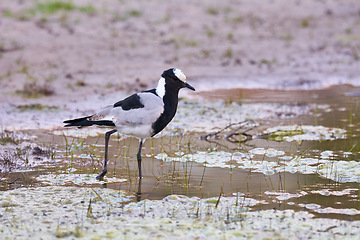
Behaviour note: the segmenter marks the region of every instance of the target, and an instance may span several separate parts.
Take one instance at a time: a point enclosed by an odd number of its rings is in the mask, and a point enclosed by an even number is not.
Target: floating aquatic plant
[[[289,141],[287,142],[296,141],[306,141],[304,140],[311,141],[330,140],[341,139],[345,139],[346,135],[346,130],[338,128],[330,128],[322,126],[301,125],[291,125],[287,126],[280,126],[269,128],[264,131],[264,135],[261,137],[267,137],[270,139],[277,141]]]
[[[46,187],[21,189],[0,192],[0,230],[2,238],[7,239],[19,238],[34,239],[72,238],[79,237],[83,239],[111,239],[115,238],[124,239],[164,238],[187,239],[233,239],[246,238],[261,239],[265,238],[302,239],[327,239],[336,236],[342,239],[353,239],[360,235],[360,221],[347,221],[334,219],[314,218],[314,215],[306,211],[280,210],[251,211],[251,207],[264,202],[245,197],[242,193],[234,193],[231,197],[222,196],[219,202],[217,197],[203,199],[178,195],[171,195],[161,200],[144,200],[125,204],[134,197],[123,191],[101,188],[84,188],[52,186]],[[327,208],[322,209],[313,204],[306,206],[311,210],[333,211]]]
[[[274,149],[270,149],[266,150],[262,148],[255,148],[246,153],[238,152],[232,153],[223,151],[203,152],[198,152],[194,154],[188,154],[181,157],[170,157],[165,153],[161,153],[155,156],[155,158],[165,161],[177,161],[182,162],[191,161],[204,164],[208,167],[235,168],[249,170],[267,175],[271,175],[277,173],[284,172],[308,174],[318,174],[322,177],[338,182],[360,182],[360,162],[354,161],[337,161],[320,158],[315,158],[296,156],[285,156],[283,151],[279,151]],[[265,155],[269,157],[278,157],[278,161],[256,160],[255,155]],[[328,150],[319,154],[322,156],[329,155]]]
[[[39,181],[45,184],[50,185],[59,185],[74,184],[79,186],[96,184],[109,183],[124,182],[128,180],[126,179],[121,179],[113,177],[107,177],[104,181],[100,181],[96,180],[96,174],[81,174],[69,173],[67,174],[51,174],[41,175],[36,178]]]

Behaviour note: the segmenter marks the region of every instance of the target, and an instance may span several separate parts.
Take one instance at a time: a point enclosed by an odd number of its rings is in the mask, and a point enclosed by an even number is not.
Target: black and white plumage
[[[178,100],[178,93],[181,88],[188,88],[194,91],[196,90],[186,82],[186,77],[180,69],[172,68],[163,72],[156,88],[138,93],[136,93],[114,104],[106,107],[97,113],[93,115],[76,119],[68,120],[64,121],[66,127],[74,126],[81,127],[96,125],[114,128],[105,134],[105,149],[104,170],[95,178],[99,180],[103,178],[107,172],[108,152],[108,144],[110,135],[117,132],[139,138],[140,143],[137,157],[139,173],[139,178],[142,178],[141,163],[141,152],[143,140],[154,136],[165,128],[175,115],[177,110]]]

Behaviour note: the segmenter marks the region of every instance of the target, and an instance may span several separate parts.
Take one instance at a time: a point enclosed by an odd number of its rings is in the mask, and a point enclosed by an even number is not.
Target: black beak
[[[194,90],[196,89],[189,84],[185,82],[184,84],[184,88],[185,87],[192,90],[192,91],[196,91]]]

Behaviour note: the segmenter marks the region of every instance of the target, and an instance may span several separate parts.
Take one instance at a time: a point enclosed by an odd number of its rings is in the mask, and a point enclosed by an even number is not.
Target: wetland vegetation
[[[2,239],[263,239],[354,239],[360,235],[360,160],[360,82],[359,78],[360,26],[358,0],[337,1],[289,0],[190,1],[134,0],[32,0],[24,1],[2,0],[0,7],[0,235]],[[189,82],[199,91],[190,95],[182,95],[176,118],[160,135],[145,142],[143,149],[143,181],[138,180],[136,157],[138,140],[114,134],[110,140],[108,173],[104,181],[96,181],[95,177],[102,169],[104,150],[104,129],[63,129],[61,121],[81,115],[85,116],[136,91],[147,89],[158,80],[158,72],[171,67],[179,67],[185,71]]]
[[[267,233],[276,238],[311,237],[319,238],[337,236],[350,239],[360,233],[359,187],[360,179],[360,155],[359,146],[360,126],[358,104],[360,98],[352,95],[360,90],[349,86],[337,86],[328,89],[311,92],[293,91],[293,98],[283,102],[275,95],[267,94],[267,101],[258,101],[255,96],[239,102],[229,102],[230,98],[237,97],[242,90],[225,91],[215,98],[210,91],[198,100],[182,100],[175,121],[160,136],[145,142],[143,162],[144,178],[139,182],[136,162],[137,140],[119,135],[111,139],[109,171],[104,181],[96,181],[95,176],[101,169],[104,147],[102,133],[97,129],[43,131],[35,130],[20,133],[2,132],[2,146],[18,146],[13,158],[14,166],[1,176],[2,231],[9,239],[14,233],[24,236],[38,237],[42,234],[64,238],[72,236],[86,239],[103,238],[142,238],[148,234],[155,238],[165,238],[170,235],[178,237],[194,237],[234,239],[238,237],[251,238],[265,237]],[[22,149],[27,149],[27,159],[20,158]],[[259,113],[250,120],[250,113],[254,108]],[[212,110],[204,99],[212,97]],[[334,95],[331,102],[324,97],[329,94]],[[235,121],[243,120],[240,125],[232,122],[232,115]],[[306,110],[297,114],[296,109],[303,109],[307,106]],[[302,94],[315,96],[302,99]],[[25,142],[36,145],[25,147]],[[25,202],[28,210],[24,215]],[[35,226],[30,232],[29,224]],[[215,134],[205,138],[211,132]],[[51,141],[51,146],[44,148]]]

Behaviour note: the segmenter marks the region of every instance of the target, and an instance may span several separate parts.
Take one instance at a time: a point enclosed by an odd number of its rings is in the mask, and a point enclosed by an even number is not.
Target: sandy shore
[[[120,99],[130,92],[151,88],[155,85],[163,70],[173,67],[181,68],[188,77],[189,82],[200,90],[209,90],[219,87],[297,89],[323,88],[335,84],[345,84],[360,85],[359,57],[360,53],[360,6],[357,0],[291,1],[276,0],[270,1],[162,1],[158,0],[150,1],[108,1],[72,0],[70,6],[42,4],[32,1],[19,1],[3,0],[0,7],[0,123],[2,128],[27,128],[60,127],[63,119],[89,113],[97,109]],[[28,111],[18,107],[31,104],[46,105],[48,111]]]

